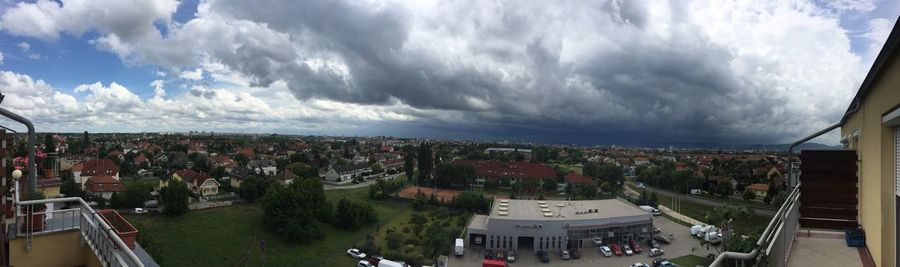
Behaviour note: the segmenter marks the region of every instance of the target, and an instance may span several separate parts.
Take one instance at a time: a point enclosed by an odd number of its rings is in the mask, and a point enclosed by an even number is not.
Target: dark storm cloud
[[[741,128],[750,125],[764,125],[778,122],[771,107],[788,104],[783,100],[756,93],[728,67],[735,58],[733,50],[713,43],[697,26],[677,18],[666,21],[651,21],[647,3],[635,1],[618,1],[571,3],[549,7],[532,3],[443,3],[428,21],[416,23],[415,10],[388,2],[374,6],[340,1],[216,1],[209,8],[229,17],[262,23],[275,31],[290,34],[290,41],[302,48],[292,52],[250,45],[242,46],[233,61],[223,60],[233,68],[251,75],[259,85],[266,86],[279,79],[286,80],[294,95],[301,99],[320,98],[349,103],[387,105],[399,102],[417,109],[453,112],[459,115],[444,119],[433,112],[416,115],[423,125],[509,135],[525,133],[529,136],[568,135],[580,138],[610,138],[619,140],[621,135],[677,141],[698,139],[727,142],[755,141],[768,142],[782,138],[785,132]],[[648,29],[652,23],[669,23],[669,37],[661,37]],[[465,40],[462,48],[416,36],[442,36],[446,41]],[[685,7],[674,6],[669,14],[686,14]],[[312,58],[324,58],[328,62],[317,65],[308,62]],[[281,6],[276,9],[257,9],[256,5]],[[581,36],[580,44],[571,41]]]

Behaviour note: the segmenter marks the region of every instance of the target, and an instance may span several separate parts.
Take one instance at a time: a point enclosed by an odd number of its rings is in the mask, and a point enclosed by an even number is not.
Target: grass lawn
[[[337,229],[329,225],[324,225],[325,235],[324,239],[301,245],[288,244],[274,234],[264,229],[262,222],[263,211],[260,204],[242,204],[233,206],[206,210],[192,211],[182,217],[172,218],[161,216],[144,216],[126,215],[127,219],[138,227],[141,235],[149,234],[161,248],[163,256],[156,260],[163,266],[260,266],[264,265],[277,266],[354,266],[356,261],[345,255],[346,249],[363,240],[378,227],[374,224],[351,232]],[[354,189],[325,191],[329,200],[334,202],[343,197],[371,203],[375,209],[380,224],[389,224],[401,214],[412,209],[408,203],[367,200],[367,188]],[[260,247],[264,239],[266,252],[261,252]]]
[[[572,164],[568,165],[564,164],[555,164],[563,170],[568,173],[573,171],[579,174],[583,174],[583,167],[579,165]]]
[[[706,258],[694,255],[688,255],[677,258],[670,260],[679,266],[686,267],[703,266],[707,266],[712,262]]]
[[[762,232],[772,217],[754,215],[749,218],[741,220],[736,220],[734,223],[735,230],[740,233],[748,233],[753,231],[758,232]],[[711,207],[697,203],[684,200],[680,202],[680,210],[675,210],[678,212],[690,217],[701,221],[705,221],[706,211],[712,208]],[[672,198],[669,197],[662,194],[658,194],[659,204],[675,209],[672,205]]]

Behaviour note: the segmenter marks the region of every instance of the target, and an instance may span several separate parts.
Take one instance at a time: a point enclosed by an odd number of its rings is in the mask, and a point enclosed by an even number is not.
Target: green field
[[[704,266],[708,266],[711,262],[711,261],[699,256],[693,255],[688,255],[677,258],[670,260],[679,266],[685,267]]]
[[[364,239],[366,235],[374,233],[378,225],[372,225],[351,232],[325,225],[326,238],[303,245],[293,245],[287,243],[263,227],[262,219],[263,211],[259,204],[243,204],[228,207],[196,211],[192,211],[182,217],[172,218],[161,216],[143,216],[127,215],[127,219],[138,227],[140,231],[139,235],[149,235],[162,249],[162,255],[156,259],[161,266],[352,266],[356,262],[345,254],[346,250]],[[367,188],[345,190],[330,190],[325,192],[329,200],[333,202],[343,197],[368,202],[374,206],[380,224],[390,224],[405,212],[411,210],[410,205],[406,203],[367,200]],[[265,253],[260,250],[263,240],[265,244]]]
[[[741,220],[736,220],[734,223],[734,228],[738,233],[761,232],[771,219],[771,217],[756,215],[754,215],[749,218]],[[678,212],[687,216],[701,221],[705,220],[706,211],[712,207],[697,203],[684,200],[680,202],[680,209],[676,210]],[[674,209],[671,198],[662,194],[657,194],[660,204]]]

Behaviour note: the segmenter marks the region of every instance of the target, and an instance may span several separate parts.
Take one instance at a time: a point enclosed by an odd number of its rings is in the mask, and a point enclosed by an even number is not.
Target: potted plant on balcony
[[[46,204],[34,204],[30,205],[21,205],[21,211],[25,216],[25,220],[22,226],[24,230],[39,231],[43,229],[45,216],[44,212],[46,211]],[[40,200],[45,198],[42,192],[38,191],[32,191],[27,193],[24,197],[23,201],[34,200]]]
[[[119,213],[112,209],[105,209],[97,211],[103,219],[115,232],[119,237],[129,248],[134,249],[135,245],[134,243],[138,234],[138,230],[122,217]]]

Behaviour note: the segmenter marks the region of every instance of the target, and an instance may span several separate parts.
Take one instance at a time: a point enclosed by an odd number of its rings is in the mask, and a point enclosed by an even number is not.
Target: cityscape
[[[900,2],[875,0],[845,1],[584,1],[550,2],[530,1],[178,0],[130,1],[32,0],[0,2],[0,188],[4,191],[0,266],[353,266],[357,267],[704,266],[900,266],[900,60]]]

